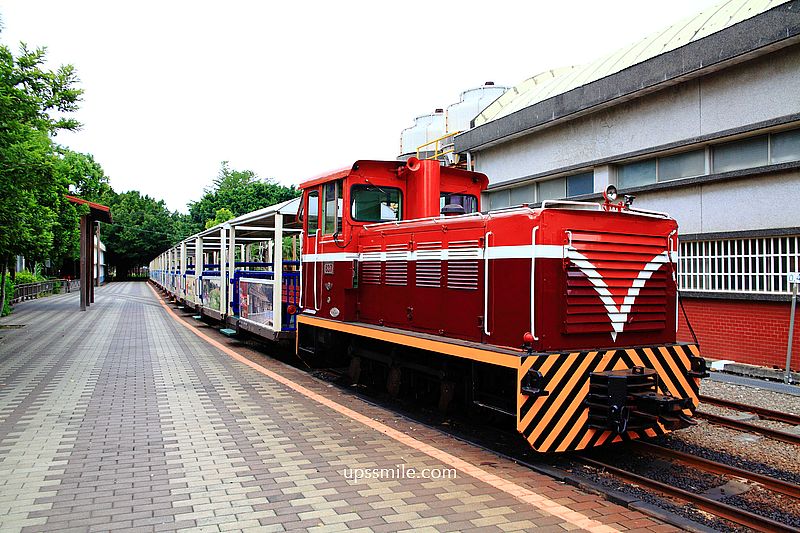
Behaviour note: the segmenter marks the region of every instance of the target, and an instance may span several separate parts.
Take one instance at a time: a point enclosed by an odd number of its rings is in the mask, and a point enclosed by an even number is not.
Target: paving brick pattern
[[[96,302],[87,313],[77,313],[77,295],[61,295],[22,304],[0,324],[26,324],[22,329],[0,329],[0,531],[161,531],[187,529],[198,531],[458,531],[566,531],[576,527],[460,471],[452,479],[397,478],[393,476],[355,480],[350,469],[416,470],[449,468],[429,456],[330,409],[241,364],[192,334],[168,315],[144,283],[116,283],[97,289]],[[496,474],[618,530],[668,531],[674,528],[564,485],[366,403],[266,357],[260,363],[310,389]]]

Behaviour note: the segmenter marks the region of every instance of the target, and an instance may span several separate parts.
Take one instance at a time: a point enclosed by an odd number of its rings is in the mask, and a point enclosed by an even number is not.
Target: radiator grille
[[[572,231],[572,247],[594,267],[589,269],[575,255],[569,254],[570,259],[566,264],[566,313],[564,324],[567,333],[595,333],[612,331],[637,331],[660,330],[666,326],[666,316],[668,284],[673,282],[671,276],[671,264],[665,253],[667,249],[667,237]],[[601,292],[613,299],[613,305],[601,298]],[[654,271],[650,272],[646,267],[650,262]],[[642,279],[636,283],[642,287],[633,286],[637,277]],[[628,308],[632,301],[634,308]]]
[[[442,269],[441,252],[441,242],[421,242],[417,243],[416,258],[416,286],[420,287],[441,288]]]
[[[386,285],[399,286],[407,286],[408,257],[407,253],[408,249],[408,244],[391,244],[386,246],[386,262],[385,281]]]
[[[360,267],[361,273],[361,282],[365,284],[380,285],[382,272],[381,245],[375,245],[373,246],[363,246],[361,253],[361,263]]]
[[[477,290],[478,286],[480,249],[478,247],[480,243],[476,240],[471,240],[467,241],[458,241],[450,242],[447,251],[448,256],[447,273],[447,288],[452,289]]]

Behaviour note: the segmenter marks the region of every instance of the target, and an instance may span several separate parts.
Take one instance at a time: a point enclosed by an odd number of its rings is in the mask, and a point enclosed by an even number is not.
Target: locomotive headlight
[[[617,188],[613,185],[608,185],[606,189],[603,194],[606,201],[612,202],[617,199]]]

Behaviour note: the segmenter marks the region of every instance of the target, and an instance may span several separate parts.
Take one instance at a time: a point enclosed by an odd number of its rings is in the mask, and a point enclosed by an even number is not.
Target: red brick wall
[[[738,362],[783,369],[785,365],[790,312],[789,302],[762,302],[697,298],[684,298],[683,302],[687,315],[698,338],[702,355],[714,359],[726,359]],[[800,370],[800,304],[796,312],[793,350],[791,366],[793,370]],[[682,313],[679,309],[679,322],[678,341],[691,341],[692,338]]]

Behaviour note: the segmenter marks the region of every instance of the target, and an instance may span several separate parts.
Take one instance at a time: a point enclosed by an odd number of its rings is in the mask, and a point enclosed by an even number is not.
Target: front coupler
[[[618,434],[622,434],[628,431],[642,430],[660,424],[666,429],[671,430],[694,424],[693,420],[684,414],[684,409],[689,409],[693,406],[691,398],[678,398],[669,394],[658,393],[658,375],[655,370],[642,367],[634,367],[630,369],[590,373],[590,386],[586,404],[589,409],[588,427],[597,429],[610,430]]]

